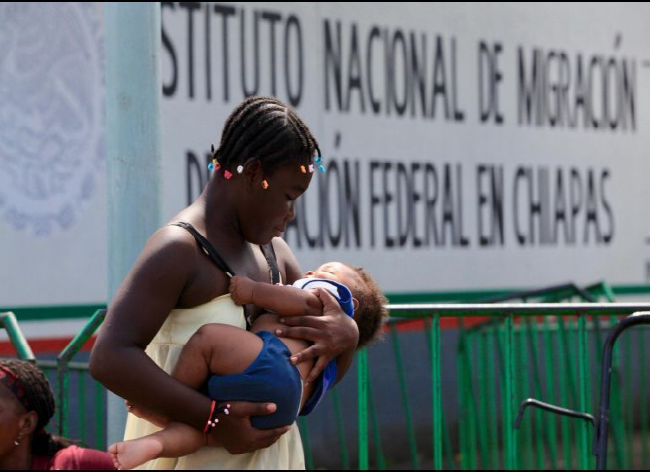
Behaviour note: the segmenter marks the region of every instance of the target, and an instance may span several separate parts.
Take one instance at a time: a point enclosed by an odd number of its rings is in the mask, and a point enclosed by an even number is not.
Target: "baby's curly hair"
[[[359,334],[358,348],[364,346],[381,339],[383,326],[388,317],[388,310],[386,306],[388,302],[378,285],[368,272],[362,268],[347,264],[345,264],[359,275],[362,283],[359,287],[353,290],[353,296],[358,299],[358,306],[354,313],[354,319],[358,326]]]

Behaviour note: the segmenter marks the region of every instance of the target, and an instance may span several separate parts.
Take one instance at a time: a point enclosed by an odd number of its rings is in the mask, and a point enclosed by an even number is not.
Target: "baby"
[[[255,282],[245,277],[235,276],[231,279],[230,292],[233,301],[238,305],[253,304],[267,311],[255,319],[249,331],[223,324],[207,324],[198,330],[183,348],[172,377],[197,390],[207,385],[207,395],[217,402],[236,401],[273,402],[278,409],[272,414],[250,418],[254,427],[265,429],[292,424],[299,415],[308,415],[338,379],[336,360],[330,361],[317,381],[304,384],[302,380],[309,373],[314,361],[308,361],[293,365],[288,358],[308,347],[305,341],[287,338],[279,338],[272,333],[283,327],[277,316],[322,315],[323,304],[316,294],[318,288],[325,289],[335,297],[344,312],[353,318],[359,329],[359,347],[366,345],[378,338],[387,315],[386,300],[378,286],[365,270],[337,262],[329,262],[306,274],[291,286]],[[180,457],[194,452],[209,442],[211,436],[186,424],[153,417],[139,409],[131,407],[131,412],[140,415],[165,429],[138,439],[114,444],[109,448],[118,469],[130,469],[159,457]],[[227,414],[227,405],[221,404],[217,410]]]

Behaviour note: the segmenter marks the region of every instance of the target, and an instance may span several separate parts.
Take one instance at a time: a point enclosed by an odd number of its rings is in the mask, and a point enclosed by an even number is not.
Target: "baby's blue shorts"
[[[302,383],[299,371],[290,361],[291,353],[288,348],[278,337],[267,331],[261,331],[255,334],[261,338],[264,344],[257,358],[243,373],[224,376],[211,375],[207,385],[209,397],[219,402],[228,401],[243,401],[276,403],[277,411],[268,415],[251,417],[252,425],[259,429],[270,429],[292,424],[298,416],[302,391]]]

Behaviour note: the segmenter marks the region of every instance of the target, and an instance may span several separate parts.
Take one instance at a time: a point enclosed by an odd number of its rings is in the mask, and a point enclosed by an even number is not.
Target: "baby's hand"
[[[232,299],[236,305],[240,306],[253,303],[253,290],[255,282],[247,277],[241,276],[233,276],[230,281],[229,291]]]

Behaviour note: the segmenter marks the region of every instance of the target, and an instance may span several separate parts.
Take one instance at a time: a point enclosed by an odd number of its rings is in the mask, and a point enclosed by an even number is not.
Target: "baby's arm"
[[[319,298],[312,291],[299,289],[297,287],[256,282],[246,277],[240,276],[234,276],[230,282],[230,291],[233,301],[238,305],[252,304],[284,316],[303,315],[318,316],[322,315],[323,305]]]

